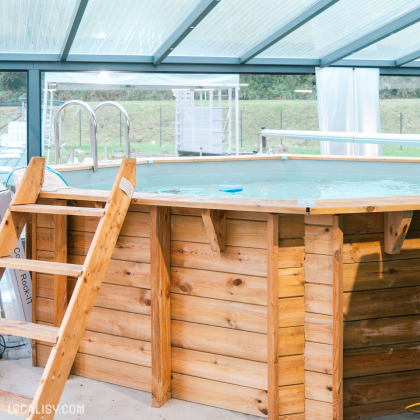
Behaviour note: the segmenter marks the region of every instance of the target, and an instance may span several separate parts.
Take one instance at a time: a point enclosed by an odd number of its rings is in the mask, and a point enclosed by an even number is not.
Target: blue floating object
[[[176,188],[162,188],[158,190],[158,194],[178,194],[180,193],[180,189],[175,187]]]
[[[239,192],[243,191],[243,187],[241,186],[230,186],[226,185],[224,186],[219,186],[219,191],[224,192],[234,193],[235,192]]]

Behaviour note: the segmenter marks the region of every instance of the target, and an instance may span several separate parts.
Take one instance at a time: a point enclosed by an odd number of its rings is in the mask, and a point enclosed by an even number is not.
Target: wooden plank
[[[173,347],[172,350],[172,368],[173,372],[209,379],[221,382],[234,384],[259,389],[265,389],[267,385],[267,367],[266,363],[253,361],[198,351]],[[304,382],[303,355],[293,355],[279,358],[279,369],[280,373],[278,386],[300,384]]]
[[[31,339],[53,343],[57,343],[58,332],[58,328],[50,326],[46,326],[28,322],[11,320],[10,319],[0,318],[0,333],[14,335],[14,336],[30,338]]]
[[[420,294],[420,285],[413,287],[406,287],[348,293],[344,293],[343,308],[343,313],[345,321],[349,321],[373,318],[390,317],[406,315],[420,314],[419,298]]]
[[[18,189],[9,205],[17,205],[34,203],[37,199],[43,183],[44,175],[44,158],[38,157],[33,157],[30,162],[24,174]],[[12,214],[8,208],[1,222],[0,229],[0,257],[7,257],[11,255],[19,238],[27,219],[26,215],[16,214]],[[0,270],[2,276],[4,270]]]
[[[151,255],[150,259],[151,263],[151,292],[152,348],[152,407],[159,407],[171,398],[171,337],[170,282],[170,233],[171,221],[170,208],[166,207],[152,207],[150,212],[151,220]]]
[[[343,313],[342,309],[343,305],[343,241],[342,216],[334,216],[333,221],[332,245],[333,265],[333,331],[333,340],[332,387],[333,409],[333,418],[338,420],[343,418],[343,329]]]
[[[279,397],[278,393],[279,373],[279,294],[278,289],[279,285],[278,272],[279,238],[278,236],[279,226],[279,220],[277,215],[269,213],[267,221],[267,365],[268,413],[269,420],[278,420],[279,412]]]
[[[346,379],[344,382],[345,393],[344,394],[344,406],[349,407],[353,405],[359,405],[368,404],[412,398],[419,398],[420,382],[420,370],[395,373]]]
[[[67,263],[67,217],[64,213],[54,214],[54,262]],[[60,326],[65,314],[67,307],[67,275],[55,275],[54,277],[54,325],[58,328]],[[67,201],[61,200],[56,200],[55,205],[49,207],[61,207],[65,205]]]
[[[264,334],[235,330],[205,325],[179,321],[172,321],[171,326],[172,346],[201,351],[262,362],[267,362],[267,336]],[[280,328],[279,337],[279,356],[284,356],[302,354],[304,349],[304,341],[303,326],[297,327]]]
[[[406,413],[405,407],[419,402],[419,397],[414,397],[416,398],[412,398],[397,400],[389,401],[363,405],[354,405],[350,407],[346,407],[344,410],[345,418],[351,420],[357,420],[365,418],[369,418],[381,416],[386,416],[395,414]]]
[[[233,329],[263,333],[267,333],[267,310],[266,306],[254,305],[227,301],[175,294],[171,294],[171,315],[172,319],[218,326]],[[275,323],[280,327],[284,327],[299,326],[304,324],[303,297],[285,298],[279,300],[277,313],[278,321]]]
[[[325,374],[317,372],[305,371],[305,390],[306,388],[305,397],[306,399],[319,401],[331,404],[333,404],[333,376],[329,374]],[[338,418],[336,417],[332,417],[329,415],[324,418]]]
[[[31,240],[31,246],[26,248],[27,252],[26,258],[31,259],[38,260],[37,252],[37,237],[36,233],[37,227],[37,222],[36,215],[32,215],[28,221],[27,228],[28,230],[27,235],[29,234],[27,241]],[[31,273],[32,289],[32,316],[31,320],[36,323],[36,318],[37,306],[38,302],[36,296],[37,284],[38,282],[37,273],[32,271]],[[37,349],[36,340],[31,340],[31,348],[32,366],[37,366]],[[30,228],[30,234],[28,233]]]
[[[97,332],[144,341],[151,341],[151,321],[150,316],[116,310],[94,307],[90,318],[87,325],[87,330]],[[37,322],[53,323],[53,301],[50,299],[38,298],[39,304],[37,308]]]
[[[39,273],[56,274],[77,277],[82,273],[83,266],[77,264],[73,264],[50,262],[46,261],[34,260],[19,259],[7,257],[0,257],[0,267],[18,269],[26,270],[31,271],[35,271]]]
[[[410,316],[394,317],[345,322],[344,349],[350,349],[383,345],[415,342],[420,341],[420,315],[414,315]]]
[[[132,388],[150,392],[151,390],[151,368],[145,366],[113,360],[106,359],[106,363],[102,357],[78,353],[75,358],[71,371],[72,374]],[[46,366],[51,349],[47,346],[38,345],[38,361],[41,366]]]
[[[333,315],[333,286],[331,285],[309,283],[305,287],[305,311],[320,314],[329,315]]]
[[[211,250],[215,252],[223,252],[225,248],[226,240],[226,214],[224,211],[218,210],[203,209],[201,212],[203,222],[207,235]]]
[[[22,416],[26,416],[30,409],[30,406],[32,402],[32,398],[21,395],[8,392],[0,390],[0,411],[9,413],[11,416],[12,414]]]
[[[175,373],[173,375],[173,396],[176,398],[203,404],[208,404],[210,400],[212,405],[217,407],[239,411],[257,416],[266,417],[268,413],[267,402],[267,395],[265,391],[236,385],[223,383]],[[304,408],[303,385],[292,385],[278,388],[280,404],[279,407],[279,412],[283,420],[299,419],[303,419],[302,415],[296,416],[296,414],[303,413]]]
[[[55,200],[64,204],[60,205],[51,205],[31,204],[15,205],[9,207],[12,212],[23,213],[49,214],[60,215],[86,216],[91,217],[102,217],[104,214],[104,210],[100,208],[77,207],[73,207],[65,205],[66,200]]]
[[[333,361],[333,351],[332,344],[328,344],[306,341],[305,344],[305,371],[310,371],[322,373],[327,374],[332,374]]]
[[[172,266],[233,273],[260,276],[265,277],[267,264],[267,251],[262,249],[256,249],[226,246],[225,252],[221,253],[212,252],[207,246],[197,243],[188,243],[172,241],[171,246],[171,264]],[[287,268],[303,266],[304,258],[304,251],[303,240],[299,239],[279,240],[279,268]]]
[[[388,212],[384,213],[384,249],[386,253],[391,254],[398,254],[400,253],[413,216],[413,211],[400,211],[396,212]]]
[[[118,172],[105,209],[105,214],[101,219],[83,268],[83,273],[78,282],[69,304],[68,310],[60,328],[58,341],[52,350],[39,386],[35,394],[33,403],[35,408],[48,404],[57,405],[59,401],[91,313],[98,291],[100,287],[113,251],[124,219],[130,203],[131,199],[123,190],[120,183],[123,178],[133,186],[135,182],[135,172],[136,164],[135,159],[124,159]],[[31,420],[41,420],[41,415],[36,413],[31,416]],[[43,415],[43,420],[52,419],[51,415]]]
[[[374,375],[404,371],[416,370],[419,366],[420,354],[420,342],[415,343],[399,344],[392,344],[385,346],[345,350],[344,355],[344,378]]]
[[[344,264],[344,273],[343,286],[344,292],[350,292],[360,290],[395,288],[411,286],[419,286],[420,259],[403,259],[399,260],[376,262],[378,261],[353,264]]]
[[[216,299],[262,305],[266,305],[266,291],[267,284],[266,277],[253,276],[241,274],[236,274],[178,267],[172,267],[171,272],[171,292],[194,296],[208,297]],[[301,267],[286,269],[279,269],[279,296],[282,298],[299,296],[303,296],[305,280],[303,270]]]

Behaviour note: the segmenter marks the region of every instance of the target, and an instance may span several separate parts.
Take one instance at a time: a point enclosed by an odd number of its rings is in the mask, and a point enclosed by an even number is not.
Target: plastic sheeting
[[[239,85],[239,75],[231,74],[176,74],[144,73],[119,73],[103,72],[95,73],[65,72],[47,72],[45,75],[45,81],[48,88],[54,87],[54,89],[63,90],[118,90],[122,89],[127,90],[162,90],[196,88],[220,88],[233,87]]]
[[[380,130],[379,103],[379,69],[369,69],[333,68],[317,68],[316,72],[319,124],[320,131],[378,133]],[[326,155],[372,156],[381,155],[381,146],[377,144],[357,144],[349,142],[344,143],[321,141],[321,154]]]

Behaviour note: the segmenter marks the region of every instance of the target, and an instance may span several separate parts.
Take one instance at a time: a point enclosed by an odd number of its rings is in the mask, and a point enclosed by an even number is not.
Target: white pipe
[[[266,137],[279,137],[299,139],[322,141],[348,142],[361,143],[403,145],[420,146],[420,135],[406,134],[369,133],[332,132],[320,131],[294,130],[275,130],[265,129],[260,131],[260,135]]]

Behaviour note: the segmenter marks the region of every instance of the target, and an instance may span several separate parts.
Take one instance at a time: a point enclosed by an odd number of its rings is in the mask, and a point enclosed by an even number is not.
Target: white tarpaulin
[[[317,96],[318,100],[319,131],[376,133],[380,132],[379,101],[379,69],[349,68],[339,68],[330,67],[316,69]],[[321,141],[321,155],[374,156],[381,155],[381,146],[376,144],[363,144],[331,142]]]
[[[46,87],[61,90],[118,90],[122,89],[127,90],[166,90],[184,88],[217,88],[236,87],[239,83],[239,75],[225,74],[187,74],[153,73],[124,73],[102,72],[47,72],[45,76]]]

